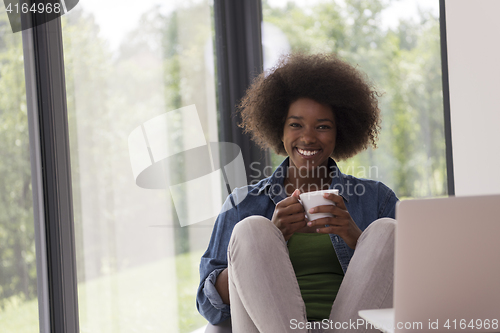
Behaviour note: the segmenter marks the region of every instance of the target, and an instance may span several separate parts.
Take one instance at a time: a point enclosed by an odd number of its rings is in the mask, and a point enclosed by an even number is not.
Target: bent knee
[[[369,225],[363,232],[361,236],[363,238],[394,238],[395,229],[398,222],[394,219],[390,218],[382,218],[377,220],[376,220]]]
[[[262,216],[250,216],[237,223],[233,229],[229,244],[229,248],[233,248],[237,243],[240,248],[247,246],[252,248],[259,247],[263,249],[275,245],[271,245],[278,242],[285,242],[281,231],[268,219]]]
[[[397,224],[397,221],[394,219],[386,217],[387,218],[381,218],[377,220],[376,220],[369,226],[374,226],[378,228],[383,228],[387,229],[394,230]]]
[[[240,237],[247,238],[251,235],[258,235],[262,233],[269,232],[268,228],[269,229],[275,227],[270,220],[262,216],[253,215],[255,216],[250,216],[237,223],[234,227],[232,233],[231,238],[236,238]]]

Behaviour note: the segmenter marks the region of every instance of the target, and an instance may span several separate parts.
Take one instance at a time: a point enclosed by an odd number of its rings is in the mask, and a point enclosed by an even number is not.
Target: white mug
[[[335,189],[327,189],[329,190],[314,191],[300,194],[300,201],[304,208],[307,217],[309,221],[312,221],[321,218],[328,217],[332,217],[333,215],[329,213],[317,213],[313,214],[309,213],[309,209],[319,206],[326,205],[336,205],[332,201],[327,199],[323,197],[323,194],[328,193],[334,193],[338,196],[339,190]]]

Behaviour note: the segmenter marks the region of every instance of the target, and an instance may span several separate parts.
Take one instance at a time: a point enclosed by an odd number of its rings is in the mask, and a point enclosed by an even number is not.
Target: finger
[[[288,225],[290,226],[290,230],[293,234],[294,233],[298,231],[306,226],[306,221],[304,219],[304,221],[295,223]]]
[[[306,215],[298,213],[300,214],[296,214],[284,216],[280,217],[279,220],[282,225],[289,224],[301,223],[304,222],[304,227],[306,222],[305,216]]]
[[[348,216],[349,215],[348,211],[334,205],[324,205],[315,207],[309,209],[309,213],[313,214],[318,213],[329,213],[335,216],[344,217]]]
[[[340,236],[345,234],[346,231],[345,228],[338,226],[329,226],[327,227],[324,226],[316,228],[316,232],[319,233],[335,234]]]
[[[293,196],[289,196],[291,197],[288,197],[279,202],[276,206],[278,208],[284,208],[291,205],[296,204],[300,204],[297,197]]]
[[[343,199],[342,196],[334,194],[335,193],[326,193],[322,195],[324,196],[323,197],[334,202],[337,206],[345,209],[345,204]]]
[[[332,227],[323,227],[321,228],[316,228],[316,232],[319,233],[328,234],[332,234],[334,233],[331,228]]]
[[[327,233],[340,235],[346,232],[346,229],[344,225],[331,225],[325,224],[327,225],[320,225],[316,227],[316,232],[321,233]]]
[[[296,202],[298,203],[294,203],[285,207],[281,207],[279,210],[279,214],[280,216],[291,215],[301,213],[303,216],[305,211],[303,207],[300,203]]]
[[[319,233],[333,234],[337,232],[334,231],[340,231],[344,228],[340,226],[329,225],[331,224],[325,224],[323,221],[323,224],[316,223],[318,224],[312,227],[314,227],[316,232]],[[319,222],[319,219],[315,221],[315,222]]]
[[[292,220],[288,217],[282,221],[281,220],[278,228],[282,231],[282,232],[285,236],[285,234],[290,235],[296,232],[306,226],[306,222],[305,219],[297,220]]]
[[[296,189],[292,194],[291,196],[294,197],[298,199],[300,195],[301,194],[299,189]]]
[[[345,220],[331,217],[323,217],[325,218],[320,218],[313,221],[308,222],[307,225],[310,227],[321,227],[319,228],[326,226],[343,226],[347,224]]]
[[[323,205],[321,206],[317,206],[310,209],[309,208],[309,213],[313,214],[320,213],[329,213],[338,218],[347,218],[351,216],[345,207],[341,207],[333,205]]]

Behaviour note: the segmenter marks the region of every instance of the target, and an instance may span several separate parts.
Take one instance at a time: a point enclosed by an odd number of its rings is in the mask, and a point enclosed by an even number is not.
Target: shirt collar
[[[282,190],[286,174],[289,164],[289,157],[287,157],[276,169],[259,190],[258,192],[259,194],[263,191],[267,189],[272,189],[279,186]],[[330,185],[330,189],[339,189],[340,194],[347,203],[349,200],[348,196],[342,190],[344,187],[344,181],[345,175],[341,172],[336,163],[332,158],[329,158],[328,163],[328,168],[332,177],[332,181]],[[271,199],[276,202],[275,199],[276,198],[280,201],[287,196],[282,193],[278,193],[283,191],[278,191],[269,190],[268,193]]]

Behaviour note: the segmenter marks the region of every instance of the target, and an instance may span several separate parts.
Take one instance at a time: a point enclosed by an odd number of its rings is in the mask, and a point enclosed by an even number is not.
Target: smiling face
[[[309,98],[301,98],[290,105],[288,113],[285,122],[282,140],[286,151],[290,159],[290,166],[294,166],[298,168],[304,167],[308,169],[328,164],[328,158],[332,154],[335,147],[336,139],[336,124],[333,111],[329,106],[321,104]]]

